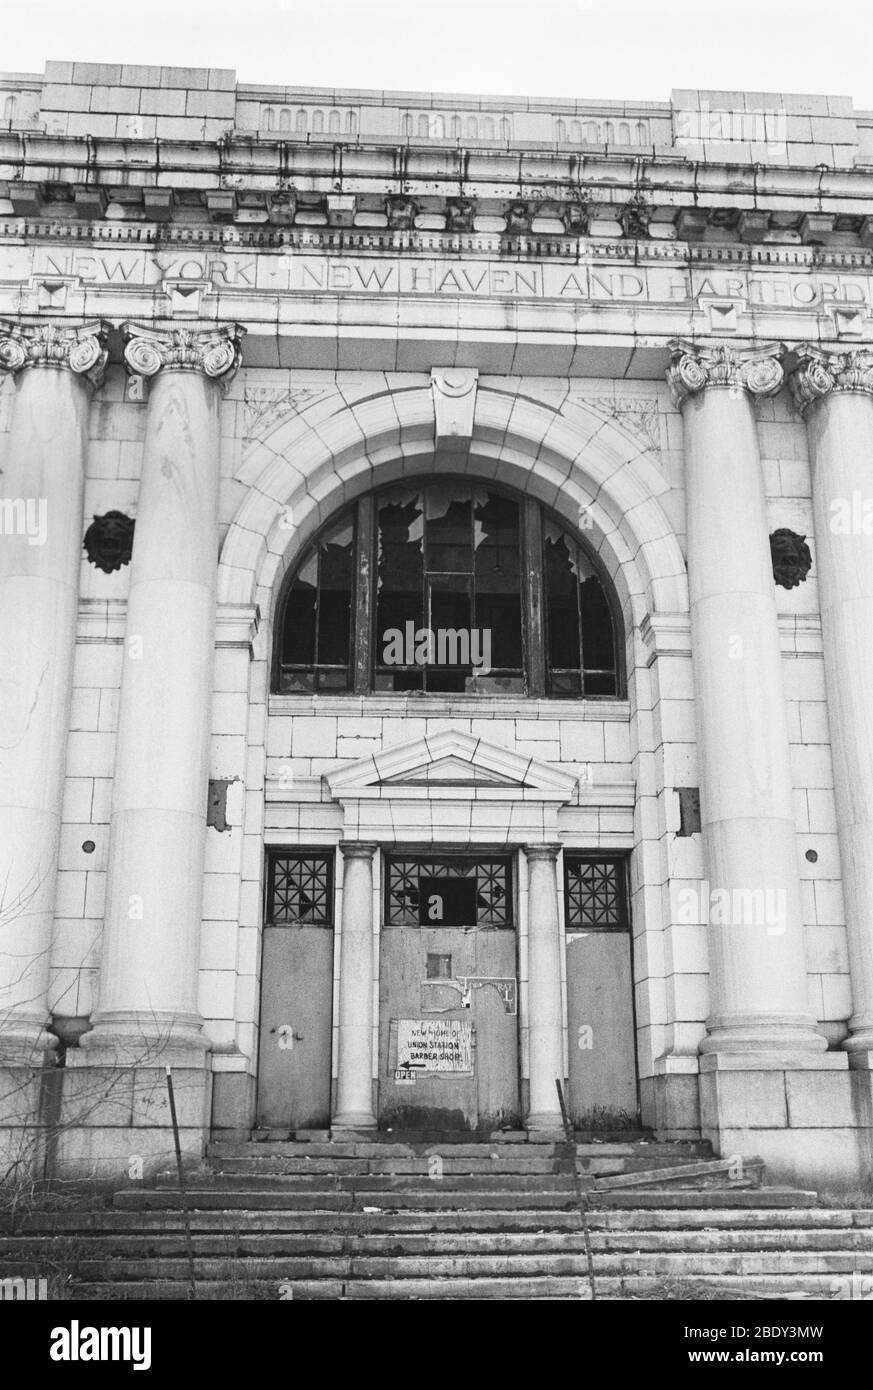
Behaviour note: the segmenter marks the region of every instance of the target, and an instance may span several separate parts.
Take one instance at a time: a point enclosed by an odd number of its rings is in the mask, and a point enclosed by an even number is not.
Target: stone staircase
[[[471,1142],[420,1133],[330,1140],[325,1134],[278,1141],[215,1143],[207,1164],[187,1178],[198,1299],[587,1299],[590,1295],[584,1230],[577,1193],[585,1193],[598,1299],[746,1298],[777,1297],[847,1298],[859,1280],[873,1277],[873,1211],[824,1210],[813,1193],[762,1186],[763,1164],[749,1159],[739,1173],[702,1143],[657,1144],[640,1135],[567,1142],[521,1134],[496,1134]],[[188,1297],[188,1248],[176,1177],[169,1173],[115,1193],[110,1207],[85,1206],[0,1219],[0,1278],[53,1274],[54,1296],[113,1299],[183,1299]]]

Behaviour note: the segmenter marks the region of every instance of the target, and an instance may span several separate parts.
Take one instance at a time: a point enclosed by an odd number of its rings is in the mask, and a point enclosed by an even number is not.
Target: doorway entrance
[[[564,887],[569,1065],[569,1108],[576,1128],[586,1130],[618,1130],[639,1128],[639,1110],[633,982],[632,941],[627,885],[627,863],[625,857],[564,851]]]
[[[258,1084],[257,1125],[264,1128],[293,1130],[328,1128],[330,1121],[332,994],[334,942],[334,852],[272,851],[268,856],[265,920],[263,939]]]
[[[379,1122],[382,1128],[472,1131],[519,1127],[517,938],[514,913],[513,858],[506,854],[419,853],[402,851],[385,855],[380,969]]]

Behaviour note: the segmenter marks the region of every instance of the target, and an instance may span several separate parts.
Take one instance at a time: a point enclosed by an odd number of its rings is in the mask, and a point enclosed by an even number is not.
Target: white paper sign
[[[472,1023],[466,1020],[450,1019],[399,1019],[398,1027],[397,1067],[422,1072],[472,1073]]]

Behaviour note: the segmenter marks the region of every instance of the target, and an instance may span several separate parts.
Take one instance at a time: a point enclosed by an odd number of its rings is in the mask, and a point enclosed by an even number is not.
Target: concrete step
[[[644,1188],[595,1190],[587,1195],[591,1208],[612,1207],[631,1209],[647,1208],[653,1210],[684,1209],[698,1207],[716,1209],[734,1207],[815,1207],[819,1201],[816,1192],[772,1187],[727,1189],[714,1188],[649,1190]]]
[[[551,1141],[535,1143],[501,1140],[496,1137],[489,1141],[461,1144],[436,1140],[375,1143],[371,1141],[342,1141],[302,1143],[293,1141],[261,1142],[214,1142],[208,1145],[207,1154],[209,1161],[224,1163],[231,1160],[316,1159],[366,1159],[377,1161],[392,1158],[421,1158],[438,1151],[446,1160],[456,1158],[477,1158],[490,1159],[497,1149],[501,1158],[553,1158],[565,1152],[565,1144]],[[675,1161],[679,1157],[691,1159],[712,1157],[711,1145],[705,1141],[683,1141],[660,1145],[650,1140],[628,1140],[576,1141],[577,1155],[584,1158],[662,1159]]]
[[[588,1271],[584,1251],[569,1252],[399,1255],[334,1255],[254,1257],[237,1255],[231,1250],[220,1257],[203,1256],[196,1259],[195,1275],[205,1279],[274,1280],[516,1278],[575,1275],[585,1277]],[[670,1280],[700,1276],[779,1277],[873,1275],[873,1252],[816,1251],[764,1252],[600,1252],[596,1258],[596,1273],[603,1277],[645,1276]],[[133,1280],[185,1280],[188,1262],[184,1256],[132,1258],[121,1254],[105,1259],[79,1258],[75,1263],[75,1280],[84,1283]],[[30,1268],[26,1261],[17,1268],[13,1261],[5,1272],[11,1277]]]
[[[537,1193],[553,1191],[574,1191],[570,1176],[549,1172],[530,1175],[500,1173],[446,1174],[439,1178],[429,1178],[426,1173],[374,1174],[288,1174],[219,1173],[194,1180],[186,1188],[190,1196],[203,1192],[275,1192],[279,1193],[316,1192],[378,1193],[388,1191],[423,1192],[438,1188],[448,1191],[527,1192],[533,1187]],[[170,1175],[159,1175],[155,1183],[158,1190],[178,1191],[178,1182]]]
[[[188,1193],[187,1203],[191,1209],[229,1210],[353,1210],[404,1208],[422,1210],[443,1207],[474,1210],[495,1209],[576,1208],[576,1199],[573,1190],[539,1191],[485,1191],[475,1188],[459,1190],[448,1188],[444,1182],[431,1184],[429,1190],[386,1190],[353,1193],[345,1191],[328,1193],[296,1190],[251,1190],[211,1189]],[[118,1193],[115,1199],[116,1206],[124,1210],[180,1210],[179,1194],[168,1190],[144,1190]]]
[[[405,1142],[340,1141],[303,1143],[292,1141],[271,1142],[211,1142],[207,1148],[207,1156],[211,1161],[284,1159],[369,1159],[380,1161],[395,1158],[420,1158],[434,1151],[450,1156],[489,1158],[497,1149],[503,1157],[551,1158],[555,1155],[556,1145],[552,1142],[534,1145],[523,1142],[482,1141],[463,1144],[437,1142]]]
[[[393,1210],[376,1213],[347,1210],[197,1210],[190,1213],[193,1232],[226,1238],[311,1232],[359,1237],[374,1234],[443,1235],[453,1233],[577,1233],[581,1222],[577,1208],[569,1209],[422,1210]],[[596,1207],[587,1216],[590,1231],[606,1236],[645,1240],[651,1235],[668,1242],[675,1234],[681,1239],[701,1233],[708,1239],[747,1237],[751,1241],[777,1240],[789,1244],[799,1237],[830,1243],[833,1248],[853,1248],[855,1232],[865,1241],[873,1238],[873,1212],[811,1207],[716,1207],[698,1204],[694,1207],[644,1209]],[[124,1239],[131,1237],[156,1238],[164,1234],[175,1236],[184,1230],[179,1210],[162,1208],[155,1210],[117,1210],[46,1213],[21,1217],[13,1232],[9,1219],[0,1219],[0,1241],[30,1238]]]
[[[365,1256],[560,1253],[579,1253],[586,1249],[578,1221],[574,1227],[551,1230],[477,1231],[461,1230],[419,1233],[400,1230],[390,1232],[362,1229],[352,1232],[326,1229],[277,1232],[246,1229],[192,1233],[192,1241],[196,1256],[247,1256],[263,1258],[283,1256],[361,1255]],[[706,1254],[860,1253],[873,1256],[873,1228],[849,1230],[765,1230],[591,1231],[591,1246],[596,1253]],[[97,1260],[119,1255],[131,1259],[187,1255],[187,1242],[183,1231],[168,1232],[156,1229],[148,1233],[127,1232],[96,1234],[76,1243],[73,1253]],[[50,1258],[58,1237],[26,1235],[0,1238],[0,1257],[7,1265]]]
[[[586,1301],[590,1297],[587,1278],[545,1276],[536,1278],[485,1278],[360,1280],[206,1281],[197,1281],[196,1294],[205,1299],[376,1301],[454,1300],[459,1301]],[[832,1299],[840,1297],[841,1276],[807,1275],[803,1276],[696,1276],[687,1280],[678,1279],[666,1286],[663,1280],[644,1276],[600,1277],[596,1279],[597,1299],[605,1301],[644,1299],[684,1298],[697,1301],[703,1289],[705,1298],[732,1301],[765,1297],[769,1299],[791,1298]],[[188,1300],[188,1284],[182,1280],[154,1282],[133,1280],[84,1285],[76,1289],[76,1298],[119,1301]]]
[[[555,1131],[502,1130],[498,1131],[424,1130],[343,1130],[333,1133],[327,1130],[307,1131],[288,1131],[283,1129],[253,1130],[245,1138],[236,1134],[231,1138],[213,1140],[213,1144],[250,1144],[258,1147],[271,1143],[318,1144],[366,1144],[370,1146],[382,1146],[400,1143],[413,1145],[437,1143],[467,1147],[472,1144],[514,1144],[535,1145],[565,1142],[563,1130],[559,1125]],[[623,1143],[654,1142],[652,1131],[642,1129],[609,1131],[575,1131],[575,1141],[589,1143],[614,1142]],[[679,1143],[703,1143],[711,1151],[708,1141],[675,1141]]]
[[[451,1157],[440,1154],[417,1157],[412,1156],[323,1158],[317,1157],[266,1157],[262,1159],[236,1158],[212,1159],[211,1165],[215,1174],[284,1175],[309,1175],[318,1174],[334,1176],[355,1175],[421,1175],[428,1178],[433,1157],[437,1157],[444,1175],[499,1174],[533,1175],[554,1173],[556,1159],[552,1156],[505,1157],[497,1151],[480,1156]],[[159,1176],[159,1181],[177,1182],[176,1174]]]

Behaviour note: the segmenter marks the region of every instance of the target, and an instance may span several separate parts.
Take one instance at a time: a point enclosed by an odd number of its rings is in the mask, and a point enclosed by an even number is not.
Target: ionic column
[[[797,404],[805,415],[810,445],[817,570],[834,775],[834,791],[844,894],[853,1003],[849,1037],[843,1046],[852,1052],[873,1052],[873,500],[873,351],[828,354],[812,349],[801,352],[790,381]]]
[[[525,846],[528,869],[528,1025],[529,1047],[529,1112],[526,1118],[527,1129],[562,1129],[562,1116],[555,1082],[563,1079],[563,1015],[561,981],[561,940],[556,857],[561,846],[553,844]]]
[[[100,324],[81,328],[45,324],[29,327],[6,325],[0,330],[0,370],[15,374],[15,397],[5,463],[0,479],[0,1055],[6,1062],[27,1061],[57,1042],[44,1031],[48,1019],[47,990],[77,614],[78,582],[82,550],[84,470],[90,390],[100,382],[107,356]]]
[[[85,1049],[106,1048],[144,1058],[168,1048],[206,1048],[196,1003],[204,858],[218,539],[220,389],[232,376],[239,362],[239,332],[233,327],[204,333],[129,328],[125,359],[128,370],[151,378],[128,603],[112,809],[104,943],[95,1028],[82,1039]]]
[[[377,1122],[373,1108],[372,1050],[373,1046],[373,857],[377,846],[367,843],[343,842],[340,847],[343,855],[343,881],[340,954],[337,1093],[333,1128],[375,1128]]]
[[[753,397],[775,394],[783,380],[783,368],[774,352],[738,352],[722,347],[702,349],[675,343],[668,379],[684,420],[689,584],[704,857],[707,875],[711,997],[711,1012],[701,1053],[823,1051],[826,1045],[809,1011],[797,851],[777,615]]]

